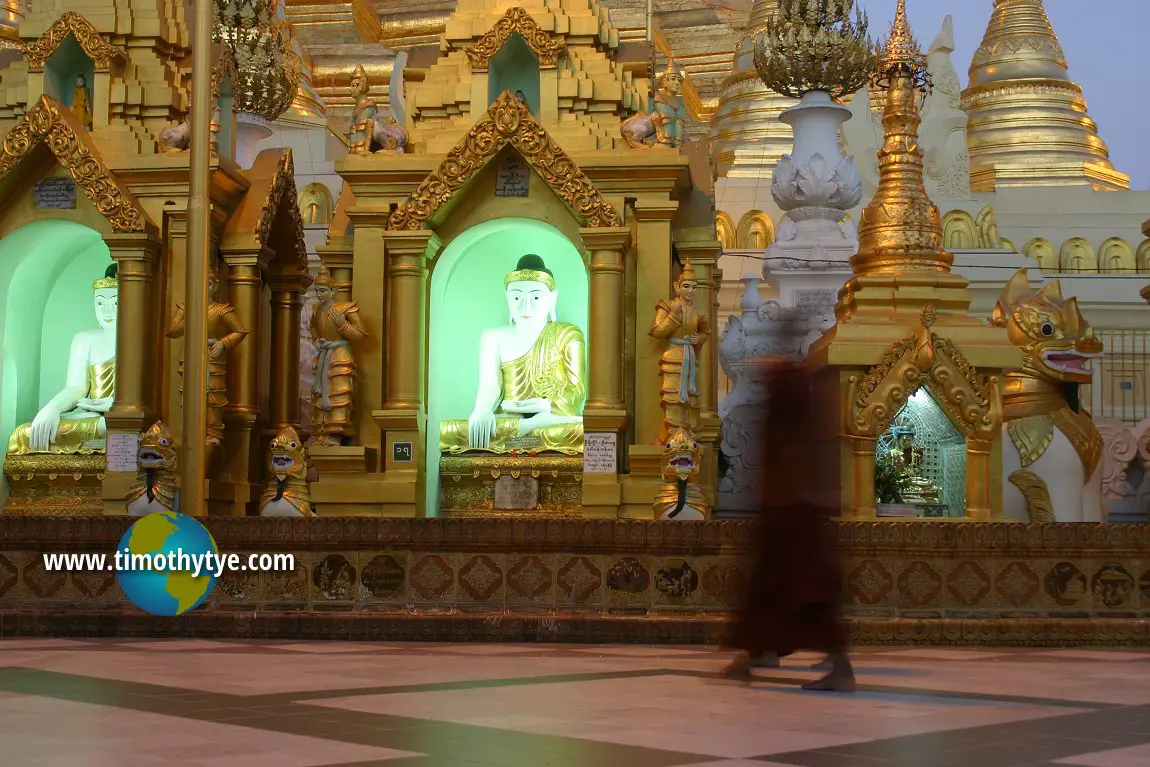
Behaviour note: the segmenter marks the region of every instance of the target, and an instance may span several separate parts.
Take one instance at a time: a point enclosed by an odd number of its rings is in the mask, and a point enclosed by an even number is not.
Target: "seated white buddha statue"
[[[106,426],[104,414],[111,408],[114,400],[118,295],[117,268],[115,264],[108,267],[104,277],[94,282],[94,306],[99,327],[77,333],[71,341],[65,386],[41,408],[30,424],[19,425],[9,437],[8,455],[33,454],[89,454],[104,453],[106,445]]]
[[[521,257],[515,270],[505,277],[505,293],[510,315],[509,324],[484,331],[479,342],[478,388],[474,408],[468,420],[447,420],[440,423],[440,449],[443,454],[457,454],[475,450],[491,453],[530,452],[557,452],[570,455],[583,453],[583,409],[586,398],[586,353],[584,333],[574,324],[556,321],[556,281],[541,257],[531,254]]]

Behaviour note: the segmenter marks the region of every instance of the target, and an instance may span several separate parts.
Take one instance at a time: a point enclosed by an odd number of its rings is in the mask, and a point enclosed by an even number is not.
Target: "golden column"
[[[161,246],[150,233],[133,234],[119,233],[103,238],[118,266],[119,290],[119,320],[117,326],[117,358],[115,402],[106,417],[108,430],[139,433],[143,431],[155,409],[153,379],[151,372],[157,360],[149,358],[157,348],[156,329],[156,297],[153,290]]]
[[[269,275],[268,284],[271,290],[271,355],[269,410],[265,435],[274,436],[285,427],[291,426],[299,431],[300,377],[300,339],[302,296],[312,282],[307,274]]]
[[[678,210],[679,203],[675,200],[640,198],[633,204],[637,223],[635,272],[636,276],[635,297],[635,310],[641,319],[642,331],[636,333],[635,368],[636,388],[640,390],[649,382],[658,381],[660,359],[663,352],[663,342],[648,335],[646,331],[658,301],[672,294],[672,278],[669,254],[672,248],[671,222]],[[636,399],[634,417],[634,442],[639,445],[647,445],[657,438],[663,424],[663,413],[659,398],[639,394]]]
[[[588,517],[615,518],[622,500],[622,489],[618,476],[628,416],[623,397],[625,308],[625,256],[632,236],[628,227],[584,228],[579,231],[584,244],[590,254],[589,329],[588,349],[589,361],[588,399],[584,411],[584,429],[587,434],[606,433],[614,434],[616,442],[616,470],[612,473],[584,473],[582,493],[583,514]]]
[[[118,266],[119,292],[115,402],[105,416],[110,439],[117,433],[137,435],[149,425],[157,410],[156,403],[158,377],[154,373],[156,360],[152,356],[157,348],[156,332],[158,304],[154,288],[161,247],[151,232],[137,234],[119,233],[104,237],[105,242]],[[102,483],[105,514],[125,514],[124,498],[130,485],[135,479],[135,472],[107,472]]]
[[[259,440],[252,440],[252,433],[260,415],[260,347],[257,342],[240,343],[230,354],[228,369],[228,404],[224,411],[229,430],[225,471],[233,481],[242,482],[247,480],[252,462],[258,460]],[[221,248],[222,258],[228,269],[227,281],[229,303],[234,307],[239,323],[257,338],[261,320],[263,273],[272,255],[267,248],[248,248],[244,251],[228,250],[226,245]]]
[[[207,513],[206,497],[207,447],[207,407],[206,394],[208,367],[207,348],[208,270],[211,242],[210,167],[211,161],[209,120],[203,118],[211,112],[212,90],[211,86],[213,13],[213,0],[195,0],[194,15],[192,70],[192,114],[200,117],[191,121],[190,183],[188,203],[188,237],[185,280],[186,296],[185,374],[183,381],[183,454],[181,484],[181,512],[201,517]]]
[[[394,509],[399,513],[421,514],[423,507],[419,486],[426,462],[424,431],[426,427],[425,388],[425,366],[427,345],[426,312],[428,261],[438,250],[440,243],[434,232],[427,230],[382,232],[386,261],[387,297],[387,341],[385,399],[382,409],[372,413],[383,434],[383,464],[385,474],[391,474],[397,481],[410,484],[414,488],[412,508]],[[398,442],[411,444],[411,459],[398,465],[394,460],[394,445]]]
[[[590,282],[589,305],[592,309],[590,314],[589,363],[589,384],[585,415],[595,413],[597,418],[616,417],[620,421],[612,426],[604,424],[606,430],[614,431],[625,426],[626,416],[623,399],[624,257],[631,238],[630,230],[625,227],[611,228],[586,228],[579,231],[590,256]]]

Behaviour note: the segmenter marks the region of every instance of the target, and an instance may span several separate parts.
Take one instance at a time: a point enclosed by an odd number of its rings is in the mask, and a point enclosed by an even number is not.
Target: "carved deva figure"
[[[354,108],[349,153],[354,154],[364,154],[380,151],[404,153],[408,142],[408,132],[391,116],[384,120],[374,100],[368,96],[369,86],[367,75],[362,65],[356,65],[351,82],[351,94],[354,100]]]
[[[241,325],[232,305],[213,300],[219,283],[214,266],[210,264],[208,287],[210,300],[207,319],[208,368],[207,397],[208,410],[207,441],[213,445],[221,444],[224,432],[223,419],[223,409],[228,404],[226,384],[227,353],[245,339],[248,333]],[[174,339],[183,337],[185,332],[185,317],[183,305],[177,303],[177,311],[167,336]]]
[[[1055,281],[1036,292],[1031,289],[1025,268],[1014,275],[1000,297],[992,315],[993,324],[1007,329],[1010,340],[1023,351],[1023,369],[1006,375],[1003,394],[1004,445],[1003,449],[1004,513],[1009,518],[1033,522],[1102,522],[1102,437],[1078,399],[1078,387],[1091,382],[1088,360],[1100,358],[1104,349],[1080,311],[1075,298],[1062,298],[1060,283]]]
[[[659,145],[672,148],[680,146],[685,138],[685,128],[687,113],[685,101],[682,95],[683,76],[672,60],[668,61],[667,69],[658,77],[659,88],[654,97],[651,113],[640,112],[624,121],[621,126],[621,134],[628,146],[634,148],[642,146],[653,140]]]
[[[505,277],[505,293],[510,315],[508,325],[485,330],[480,339],[478,384],[474,410],[467,420],[446,420],[440,424],[440,452],[455,454],[473,450],[504,454],[516,450],[581,454],[583,450],[583,409],[586,398],[586,346],[583,332],[574,324],[556,321],[557,286],[553,275],[539,255],[528,254],[519,259],[516,269]]]
[[[356,374],[356,364],[348,342],[360,340],[368,335],[361,322],[356,302],[335,302],[334,297],[334,284],[326,268],[321,268],[314,284],[317,301],[313,307],[309,325],[309,335],[317,350],[314,367],[312,431],[315,436],[315,445],[336,445],[348,443],[354,435],[352,412]]]
[[[699,424],[698,354],[711,332],[710,321],[707,315],[696,311],[693,301],[698,284],[689,261],[681,271],[676,286],[676,297],[673,301],[659,300],[649,335],[655,338],[667,340],[667,347],[660,360],[662,406],[664,410],[664,426],[658,438],[658,443],[666,443],[678,427],[693,432]]]
[[[296,430],[290,426],[284,428],[270,443],[269,466],[272,477],[259,502],[260,515],[271,517],[313,517],[309,486],[306,477],[307,469],[306,450]]]
[[[117,266],[113,263],[93,285],[94,305],[98,328],[78,332],[72,339],[64,388],[40,409],[31,423],[18,426],[9,438],[8,455],[37,453],[68,454],[104,454],[106,447],[106,425],[104,416],[113,404],[116,367],[116,335],[118,303]]]
[[[159,511],[179,511],[179,495],[176,472],[177,468],[177,450],[170,432],[162,421],[158,421],[141,434],[137,455],[138,469],[136,481],[128,491],[126,508],[129,516],[140,517]]]
[[[665,445],[662,466],[662,477],[665,483],[653,504],[659,520],[694,521],[706,519],[709,508],[698,481],[701,464],[701,452],[698,443],[688,431],[678,427]]]

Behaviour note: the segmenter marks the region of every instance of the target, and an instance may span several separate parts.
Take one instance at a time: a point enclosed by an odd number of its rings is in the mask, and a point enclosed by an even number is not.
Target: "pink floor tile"
[[[0,697],[0,742],[4,743],[4,765],[54,764],[60,767],[198,767],[311,767],[359,761],[394,759],[414,754],[395,750],[349,744],[330,740],[264,731],[245,727],[183,719],[176,717],[28,696]],[[67,738],[60,737],[61,728],[69,734]],[[43,726],[48,721],[56,724],[52,727]]]
[[[1004,657],[1004,654],[991,651],[984,651],[938,648],[918,648],[912,649],[870,654],[865,657],[869,659],[880,657],[916,658],[925,659],[960,661],[987,660]]]
[[[280,650],[322,655],[326,654],[347,653],[361,653],[394,651],[402,649],[395,645],[348,642],[300,642],[294,643],[268,645],[268,647]]]
[[[1140,661],[1150,661],[1150,652],[1143,653],[1099,650],[1095,651],[1089,650],[1058,650],[1054,651],[1040,652],[1033,653],[1031,657],[1074,659],[1075,660],[1113,662]]]
[[[1099,752],[1091,754],[1058,760],[1059,764],[1073,765],[1077,767],[1150,767],[1150,744]]]

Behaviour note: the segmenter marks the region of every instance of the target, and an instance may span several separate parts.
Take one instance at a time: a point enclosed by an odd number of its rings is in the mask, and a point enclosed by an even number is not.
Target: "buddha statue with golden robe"
[[[207,422],[207,444],[218,445],[222,443],[224,428],[223,410],[228,404],[226,379],[228,352],[248,336],[248,331],[243,327],[232,305],[214,300],[219,281],[213,264],[209,266],[209,302],[207,320],[208,369],[207,392],[208,415]],[[185,333],[185,312],[182,304],[177,304],[177,309],[167,336],[174,339],[183,337]],[[181,373],[184,368],[181,360]]]
[[[693,302],[698,285],[693,268],[689,262],[682,269],[676,284],[676,296],[673,300],[659,299],[649,333],[651,337],[666,340],[667,346],[660,359],[661,389],[661,402],[664,412],[664,425],[656,441],[660,444],[667,442],[669,436],[681,428],[689,432],[698,431],[699,421],[698,354],[711,333],[710,319],[706,313],[698,311]]]
[[[10,436],[7,449],[8,455],[46,454],[71,454],[82,455],[103,454],[106,449],[106,430],[105,415],[112,406],[115,391],[118,293],[117,266],[113,263],[93,285],[93,298],[98,328],[78,332],[71,341],[65,386],[39,410],[31,423],[18,426]]]
[[[578,325],[556,321],[557,286],[553,275],[539,255],[529,254],[519,259],[516,269],[505,277],[505,293],[510,315],[508,324],[483,331],[479,344],[479,372],[475,406],[468,420],[446,420],[440,423],[440,449],[443,454],[458,454],[473,451],[501,454],[547,452],[575,455],[583,453],[583,409],[586,398],[587,363],[585,337]]]

